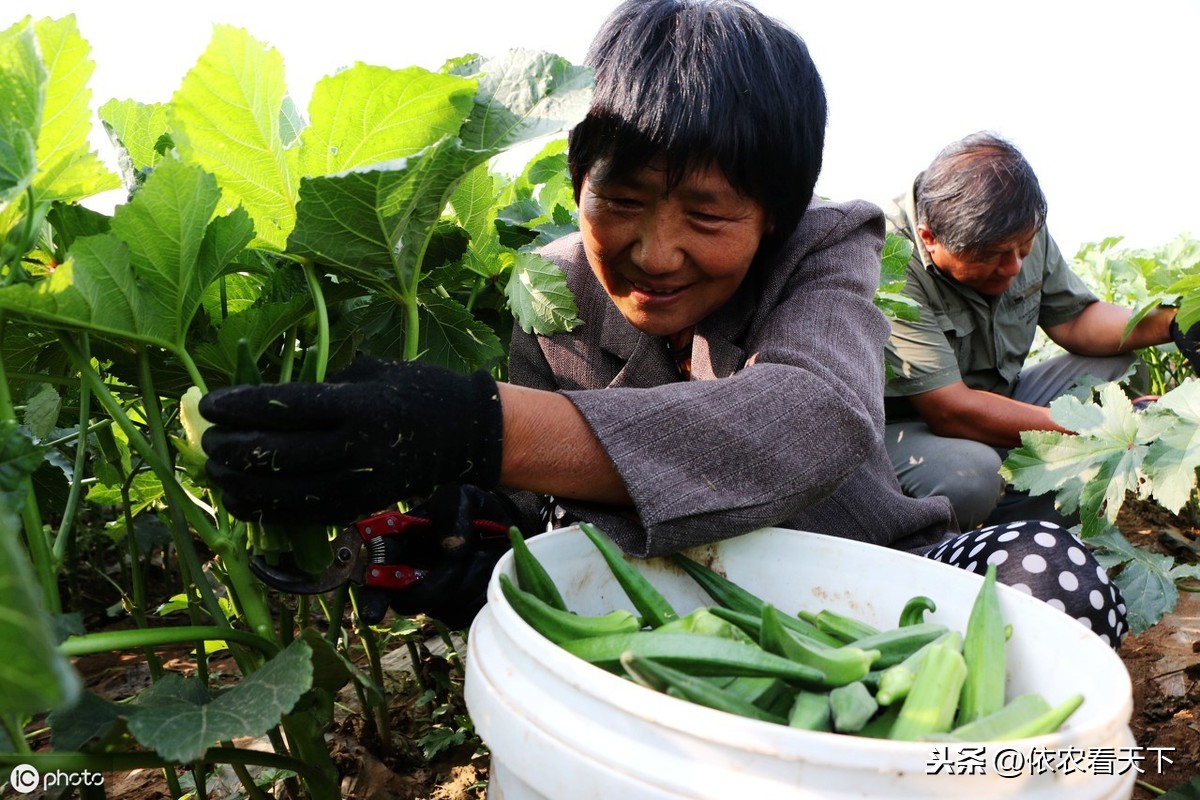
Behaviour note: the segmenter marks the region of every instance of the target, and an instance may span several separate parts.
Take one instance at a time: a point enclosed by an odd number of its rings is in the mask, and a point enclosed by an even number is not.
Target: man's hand
[[[1171,337],[1180,351],[1191,367],[1194,373],[1200,376],[1200,324],[1193,324],[1186,332],[1182,331],[1178,323],[1177,319],[1173,319],[1170,326]]]
[[[500,523],[503,529],[519,524],[520,513],[505,496],[470,485],[447,485],[439,488],[425,504],[413,510],[411,514],[428,517],[432,521],[435,534],[385,537],[386,563],[404,563],[427,570],[426,576],[408,588],[396,591],[365,587],[360,590],[359,613],[365,623],[376,624],[381,621],[389,605],[399,614],[409,616],[424,614],[439,620],[454,630],[467,628],[486,601],[487,586],[496,563],[511,545],[507,534],[483,534],[472,523],[482,519]]]
[[[466,376],[432,365],[361,357],[328,382],[228,387],[208,393],[199,404],[200,413],[215,425],[203,434],[202,445],[209,458],[206,469],[211,482],[222,490],[226,507],[235,517],[266,522],[314,521],[340,525],[404,499],[429,495],[439,484],[468,482],[489,489],[498,483],[501,460],[502,414],[496,382],[483,371]]]

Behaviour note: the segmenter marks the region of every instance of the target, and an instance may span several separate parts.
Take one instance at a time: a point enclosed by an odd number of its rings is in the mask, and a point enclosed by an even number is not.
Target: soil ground
[[[423,690],[414,676],[408,650],[401,646],[387,657],[392,745],[385,756],[377,733],[365,723],[352,693],[341,696],[344,705],[327,737],[336,763],[343,773],[342,794],[353,800],[483,800],[488,773],[487,751],[472,737],[427,759],[418,740],[428,731],[429,711],[419,703]],[[1163,791],[1182,785],[1200,776],[1200,594],[1181,592],[1178,607],[1141,635],[1127,637],[1119,652],[1131,675],[1134,705],[1130,728],[1145,758],[1133,800],[1151,800]],[[1133,543],[1192,563],[1200,559],[1200,545],[1200,530],[1154,506],[1130,501],[1123,510],[1118,526]],[[131,697],[149,684],[149,672],[141,654],[109,654],[78,659],[76,665],[90,690],[115,701]],[[106,796],[126,800],[167,800],[169,796],[163,774],[155,769],[105,775]],[[462,676],[462,661],[452,654],[448,659],[441,639],[432,635],[425,647],[419,647],[420,670],[426,677],[435,672],[452,687]],[[232,775],[219,772],[208,779],[209,799],[228,800],[241,797],[241,786]],[[87,630],[101,630],[101,611],[114,602],[96,585],[75,596],[93,604]],[[186,649],[164,654],[166,668],[188,673],[194,668]],[[218,655],[209,660],[212,674],[236,674],[236,668]],[[49,749],[48,736],[34,737],[35,749]],[[108,622],[108,626],[128,626],[128,621]],[[30,730],[44,726],[44,720],[35,720]]]

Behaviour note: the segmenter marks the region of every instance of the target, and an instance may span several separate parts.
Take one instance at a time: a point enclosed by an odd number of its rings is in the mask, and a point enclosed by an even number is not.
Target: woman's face
[[[579,216],[586,254],[595,276],[627,320],[638,329],[653,336],[668,336],[688,331],[730,299],[746,276],[763,237],[770,229],[766,213],[759,204],[737,193],[717,166],[696,169],[668,193],[664,192],[665,174],[651,165],[626,176],[607,176],[602,167],[590,170],[581,189]]]

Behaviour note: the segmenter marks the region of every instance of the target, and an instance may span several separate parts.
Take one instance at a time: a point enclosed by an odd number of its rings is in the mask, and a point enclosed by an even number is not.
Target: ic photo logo
[[[31,792],[38,788],[40,784],[40,775],[37,769],[32,766],[25,764],[20,764],[12,769],[9,782],[11,787],[19,793],[26,793]]]

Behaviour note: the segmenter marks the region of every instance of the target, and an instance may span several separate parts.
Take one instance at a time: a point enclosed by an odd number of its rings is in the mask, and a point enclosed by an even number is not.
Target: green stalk
[[[381,657],[377,637],[371,627],[364,622],[359,614],[359,588],[355,585],[350,585],[350,596],[358,637],[363,646],[372,679],[381,689],[385,686]],[[382,697],[374,697],[372,703],[374,707],[371,714],[385,754],[390,752],[391,736],[386,704]],[[367,703],[363,703],[364,709],[368,708]]]
[[[61,565],[66,548],[71,536],[71,531],[82,493],[82,485],[81,477],[84,473],[87,456],[87,437],[89,429],[91,395],[86,386],[79,385],[79,434],[76,446],[76,454],[74,468],[75,479],[71,482],[58,533],[53,539],[52,550],[53,565],[56,573]],[[81,347],[84,357],[90,359],[88,338],[84,335]]]
[[[316,382],[324,382],[330,347],[330,338],[328,312],[323,293],[317,275],[311,262],[306,259],[300,263],[313,301],[318,325]]]
[[[0,726],[4,730],[18,755],[31,754],[32,750],[26,740],[21,726],[16,719],[6,714],[0,714]]]
[[[180,510],[191,526],[204,542],[218,554],[232,550],[229,538],[218,533],[211,523],[178,482],[171,467],[159,454],[133,423],[97,373],[82,356],[74,341],[64,334],[59,340],[84,382],[109,415],[125,434],[130,444],[159,478],[173,508]],[[199,590],[206,609],[214,621],[228,625],[212,590],[202,578],[204,573],[190,538],[178,535],[175,542],[182,567]]]
[[[216,625],[203,626],[186,626],[110,631],[68,637],[57,649],[67,658],[118,650],[137,649],[212,640],[222,640],[247,646],[261,653],[268,658],[278,653],[280,649],[277,643],[249,632]]]

